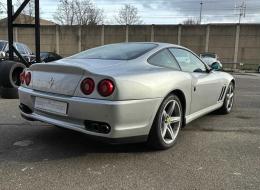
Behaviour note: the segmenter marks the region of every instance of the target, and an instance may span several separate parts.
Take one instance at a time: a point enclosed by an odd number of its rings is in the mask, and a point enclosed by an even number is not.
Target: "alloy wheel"
[[[178,102],[174,100],[170,100],[165,106],[162,113],[160,121],[161,136],[163,140],[166,144],[170,144],[174,142],[179,132],[181,125],[182,115],[180,106]]]
[[[233,106],[234,98],[234,87],[231,83],[227,91],[226,98],[226,107],[229,112],[230,112]]]

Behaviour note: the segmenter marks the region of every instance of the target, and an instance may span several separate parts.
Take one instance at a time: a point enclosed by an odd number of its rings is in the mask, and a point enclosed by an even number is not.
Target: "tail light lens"
[[[21,84],[24,84],[25,80],[25,72],[23,71],[20,75],[20,80]]]
[[[93,92],[95,87],[95,83],[94,83],[93,79],[89,78],[87,78],[83,80],[81,84],[81,90],[85,95],[89,95]]]
[[[31,73],[30,72],[26,72],[25,77],[25,82],[28,87],[31,81]]]
[[[98,85],[98,91],[101,96],[106,97],[111,95],[114,91],[115,87],[113,81],[109,80],[110,79],[105,79],[101,81]]]

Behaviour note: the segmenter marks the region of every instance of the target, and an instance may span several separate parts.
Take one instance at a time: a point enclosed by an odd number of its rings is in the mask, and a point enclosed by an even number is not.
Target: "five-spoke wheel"
[[[174,143],[175,143],[181,127],[182,125],[182,120],[183,116],[182,105],[179,99],[176,95],[169,95],[163,102],[160,107],[155,119],[149,136],[148,143],[154,147],[154,148],[161,149],[166,149],[174,145]]]
[[[220,111],[218,112],[222,114],[226,114],[230,113],[233,107],[234,99],[234,84],[235,83],[231,82],[228,87],[226,93],[226,94],[223,105],[218,111]]]
[[[226,105],[225,105],[228,111],[230,112],[233,106],[234,96],[234,87],[231,83],[231,85],[229,85],[229,89],[227,90],[226,99]]]
[[[166,144],[171,144],[176,138],[181,126],[180,127],[181,121],[181,111],[179,103],[175,100],[171,100],[165,105],[163,113],[161,116],[161,124],[160,122],[161,128],[161,132],[162,138]]]

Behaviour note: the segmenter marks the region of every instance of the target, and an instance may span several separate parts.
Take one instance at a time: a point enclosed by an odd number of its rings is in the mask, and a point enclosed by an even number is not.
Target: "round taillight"
[[[115,87],[113,81],[112,81],[108,79],[105,79],[101,81],[98,86],[98,91],[101,96],[106,97],[111,95],[114,91]]]
[[[26,72],[25,77],[25,82],[28,87],[31,81],[31,73],[30,72]]]
[[[87,78],[83,80],[81,84],[81,90],[85,95],[89,95],[94,91],[95,85],[94,80],[90,78]]]
[[[25,80],[25,72],[23,71],[20,75],[20,80],[21,84],[24,84]]]

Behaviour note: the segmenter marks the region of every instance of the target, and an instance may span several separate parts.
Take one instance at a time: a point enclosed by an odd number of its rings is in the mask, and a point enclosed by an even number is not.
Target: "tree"
[[[6,12],[6,5],[2,2],[0,2],[0,14],[2,14]]]
[[[93,25],[102,24],[104,19],[103,12],[103,10],[99,9],[89,0],[60,0],[58,6],[56,13],[55,12],[54,19],[55,19],[57,23],[64,25]]]
[[[31,0],[22,11],[21,13],[23,14],[20,15],[22,20],[23,20],[23,23],[28,24],[30,24],[34,22],[35,10],[35,1],[33,0],[33,1]],[[21,3],[22,5],[23,0],[17,0],[16,6],[19,7],[20,7]]]
[[[184,21],[183,22],[184,25],[194,25],[199,24],[199,21],[198,21],[194,19],[190,18]]]
[[[118,15],[115,18],[118,24],[124,25],[128,25],[141,24],[142,22],[142,21],[138,15],[138,9],[134,6],[129,4],[125,4],[119,11]]]
[[[31,0],[27,5],[22,11],[21,13],[23,14],[19,15],[20,18],[23,23],[30,24],[34,22],[35,5],[35,2]],[[0,2],[0,14],[7,13],[7,7],[6,3],[2,2]],[[21,3],[22,5],[23,0],[16,0],[14,4],[15,6],[15,8],[20,7]]]

